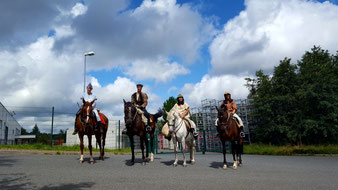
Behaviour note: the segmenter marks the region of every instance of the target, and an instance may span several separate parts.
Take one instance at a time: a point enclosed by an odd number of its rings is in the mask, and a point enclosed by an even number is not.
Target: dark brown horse
[[[229,113],[224,109],[216,107],[216,108],[218,112],[218,123],[217,130],[222,143],[223,151],[224,164],[223,167],[225,169],[227,168],[226,153],[226,141],[230,141],[232,146],[232,153],[234,162],[233,167],[235,169],[241,164],[242,164],[241,154],[243,153],[243,140],[240,136],[240,134],[239,129],[235,120],[231,115],[230,113]]]
[[[100,149],[100,153],[99,160],[104,160],[104,151],[106,135],[107,133],[109,120],[108,119],[105,115],[99,112],[98,112],[101,118],[101,124],[99,129],[95,132],[96,141],[98,144]]]
[[[95,116],[93,113],[93,109],[92,105],[95,101],[89,102],[85,102],[83,99],[83,105],[77,118],[75,123],[80,141],[81,155],[80,159],[80,163],[83,163],[84,159],[83,157],[84,141],[84,136],[87,135],[88,139],[88,146],[90,153],[90,163],[93,164],[94,160],[92,154],[92,136],[94,132],[93,128],[95,124]],[[103,159],[104,157],[104,149],[105,141],[108,125],[108,120],[105,115],[100,113],[101,116],[105,123],[101,125],[101,129],[96,132],[95,135],[98,143],[100,147],[100,155],[99,159]]]
[[[125,117],[124,117],[127,130],[127,134],[130,140],[131,150],[132,152],[131,165],[134,165],[135,161],[134,145],[134,141],[133,137],[136,135],[140,137],[140,143],[142,154],[142,164],[145,165],[148,160],[149,153],[148,148],[148,140],[147,136],[146,127],[143,121],[142,120],[142,116],[138,113],[136,108],[131,102],[127,102],[124,100],[124,111]],[[151,123],[153,123],[151,126],[152,130],[151,131],[151,139],[153,139],[154,135],[156,121],[160,114],[158,113],[159,114],[152,115],[150,114]],[[144,148],[146,148],[146,157],[144,154]],[[152,141],[152,148],[153,150],[153,140]]]

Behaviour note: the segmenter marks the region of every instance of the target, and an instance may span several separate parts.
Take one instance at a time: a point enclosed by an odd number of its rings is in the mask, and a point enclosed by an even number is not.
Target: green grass
[[[61,152],[66,151],[80,151],[80,147],[79,145],[67,146],[58,145],[52,146],[44,144],[38,144],[33,144],[15,145],[0,145],[0,150],[3,149],[8,149],[35,150],[40,150],[57,151],[57,154],[61,154]],[[115,149],[116,150],[109,149],[105,149],[105,152],[111,152],[117,154],[126,154],[131,152],[129,147],[128,149],[123,149],[119,150]],[[99,149],[95,149],[95,145],[93,148],[94,153],[95,152],[99,152]],[[87,147],[83,150],[85,151],[89,151]]]
[[[267,155],[307,155],[326,154],[338,154],[338,145],[314,145],[294,146],[279,146],[267,145],[257,144],[253,144],[251,145],[245,145],[244,148],[244,153],[246,154]]]

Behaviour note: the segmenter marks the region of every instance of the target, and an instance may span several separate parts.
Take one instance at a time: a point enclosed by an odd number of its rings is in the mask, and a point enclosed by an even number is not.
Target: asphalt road
[[[185,168],[180,165],[176,167],[171,166],[174,158],[174,154],[169,154],[155,155],[155,162],[142,167],[140,156],[137,156],[137,163],[133,166],[128,165],[130,155],[107,155],[106,160],[102,161],[96,160],[94,165],[89,164],[89,159],[87,155],[84,164],[78,164],[79,155],[34,155],[10,154],[2,153],[0,156],[0,190],[13,189],[17,190],[26,189],[141,189],[206,189],[210,190],[215,189],[254,189],[265,190],[276,189],[338,189],[338,157],[304,156],[266,156],[244,155],[243,158],[244,165],[236,170],[229,168],[226,170],[222,170],[222,155],[218,153],[196,154],[196,165],[189,165]],[[228,155],[228,161],[232,161],[230,155]]]

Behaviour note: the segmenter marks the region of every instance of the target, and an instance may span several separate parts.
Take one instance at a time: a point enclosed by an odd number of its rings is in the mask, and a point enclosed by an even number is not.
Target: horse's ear
[[[166,114],[167,115],[170,113],[166,111],[165,110]]]
[[[123,99],[124,104],[126,104],[126,101]]]
[[[85,101],[83,97],[82,100],[83,104],[85,104]]]
[[[94,105],[92,104],[96,101],[94,100],[89,103],[92,105]]]

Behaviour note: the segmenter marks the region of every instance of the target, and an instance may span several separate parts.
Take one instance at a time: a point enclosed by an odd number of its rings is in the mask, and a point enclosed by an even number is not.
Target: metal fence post
[[[203,153],[204,155],[207,149],[206,147],[207,145],[206,140],[206,136],[205,129],[203,129],[203,136],[204,146],[202,154]]]
[[[53,129],[54,115],[54,105],[52,108],[52,117],[51,130],[51,134],[50,141],[52,147],[53,145]]]
[[[121,149],[121,145],[120,142],[121,144],[121,140],[120,127],[121,127],[120,124],[120,120],[118,120],[118,147],[119,151]]]

